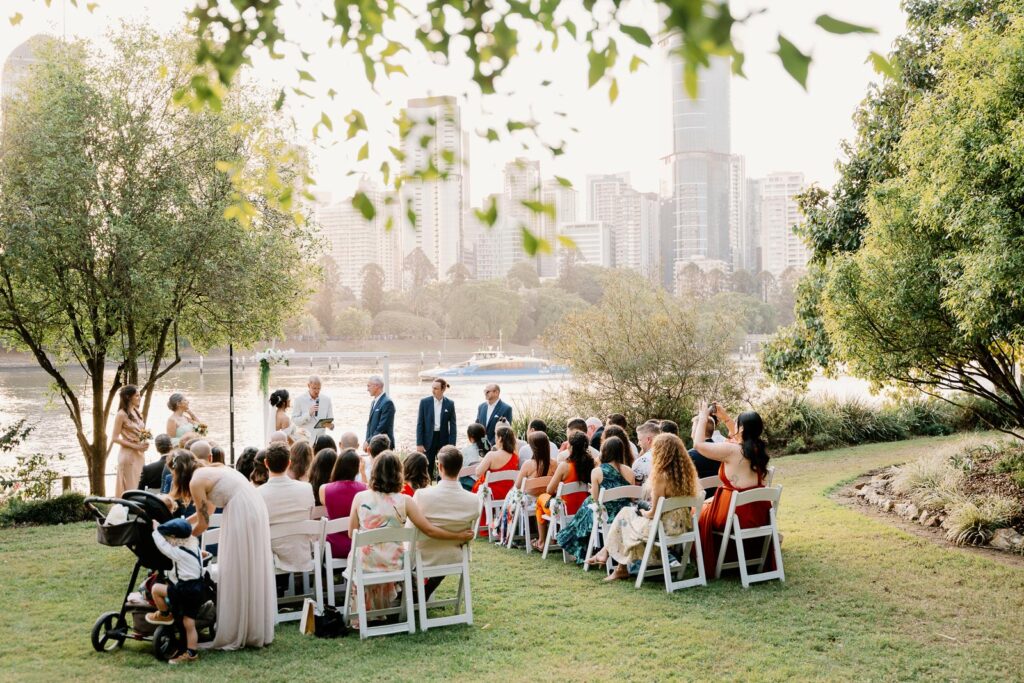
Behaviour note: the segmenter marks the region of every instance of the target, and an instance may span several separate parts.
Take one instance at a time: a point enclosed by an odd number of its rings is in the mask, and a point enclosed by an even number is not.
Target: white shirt
[[[636,485],[642,485],[645,480],[649,477],[652,466],[652,452],[648,450],[637,458],[633,464],[632,469],[634,473],[636,481]]]
[[[729,440],[716,429],[711,436],[711,441],[714,443],[723,443]]]
[[[461,449],[461,453],[463,457],[463,467],[467,467],[478,464],[482,459],[479,448],[475,443],[470,443]]]
[[[310,508],[314,506],[314,496],[310,483],[291,479],[286,476],[272,476],[257,491],[266,504],[271,529],[275,524],[309,520]],[[310,571],[313,563],[311,539],[305,536],[290,536],[272,540],[272,545],[275,567],[282,571]]]
[[[435,432],[440,431],[441,423],[443,400],[439,400],[434,397],[434,428],[433,428]]]
[[[497,401],[493,403],[488,403],[487,413],[486,411],[485,427],[490,421],[495,409]]]
[[[334,419],[333,408],[330,397],[321,392],[316,400],[311,397],[308,392],[304,392],[295,399],[292,410],[292,423],[311,437],[313,441],[325,432],[325,428],[315,429],[314,427],[321,419]],[[309,414],[315,401],[317,405],[315,417]]]
[[[194,544],[194,548],[188,549],[170,544],[159,531],[153,530],[153,536],[154,542],[159,551],[173,562],[173,568],[166,574],[173,584],[182,581],[199,579],[202,574],[202,566],[198,556],[199,550],[198,543]]]

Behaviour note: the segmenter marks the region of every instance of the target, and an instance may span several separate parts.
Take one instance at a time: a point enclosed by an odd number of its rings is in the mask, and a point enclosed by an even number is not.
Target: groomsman
[[[318,437],[325,433],[325,429],[333,429],[333,409],[330,397],[321,393],[321,378],[315,375],[308,378],[307,391],[297,396],[294,401],[292,413],[292,421],[295,426],[310,436],[310,440],[314,443]],[[318,429],[317,424],[322,424]]]
[[[374,375],[367,380],[367,390],[372,398],[363,449],[367,450],[369,442],[374,435],[383,434],[388,436],[393,450],[396,446],[394,432],[395,406],[392,400],[385,394],[383,378],[378,375]]]
[[[476,422],[485,426],[487,437],[489,444],[495,444],[495,429],[499,418],[504,417],[510,424],[513,418],[512,407],[500,399],[500,387],[496,384],[488,384],[484,390],[486,401],[479,405]]]
[[[436,457],[441,448],[446,445],[454,446],[457,433],[455,407],[452,400],[443,396],[449,384],[443,378],[436,378],[431,385],[432,396],[424,398],[420,401],[417,422],[416,442],[418,451],[426,454],[432,480],[437,480]]]

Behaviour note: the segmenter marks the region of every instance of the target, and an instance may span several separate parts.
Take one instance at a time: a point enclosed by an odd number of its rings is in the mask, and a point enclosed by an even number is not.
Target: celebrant
[[[315,375],[308,378],[307,391],[297,396],[293,404],[292,421],[296,428],[303,431],[308,435],[311,442],[315,442],[318,437],[324,434],[326,429],[333,429],[334,423],[333,409],[330,397],[320,391],[322,385],[320,377]]]

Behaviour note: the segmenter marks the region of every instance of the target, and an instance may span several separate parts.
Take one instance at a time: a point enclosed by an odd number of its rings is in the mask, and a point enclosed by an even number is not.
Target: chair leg
[[[655,543],[660,543],[660,534],[661,526],[660,521],[657,527],[652,526],[641,562],[637,579],[635,583],[635,588],[639,589],[643,583],[652,550]]]
[[[530,523],[525,506],[522,511],[524,534],[524,539],[526,554],[532,554],[532,539],[530,527]]]
[[[472,625],[473,623],[473,614],[471,592],[470,574],[468,560],[464,559],[463,566],[463,579],[462,583],[464,591],[465,612],[467,616],[467,624]]]
[[[716,579],[720,578],[723,564],[727,549],[732,526],[733,517],[730,517],[727,522],[723,530],[720,549],[718,554],[715,571],[715,577]]]
[[[426,606],[426,601],[425,584],[419,567],[417,567],[416,574],[416,588],[419,601],[418,609],[420,626],[421,630],[425,632],[429,629]]]
[[[323,568],[321,560],[321,555],[319,546],[315,546],[314,551],[314,580],[315,596],[318,612],[323,615],[324,609],[324,603],[323,586],[321,574]]]
[[[772,515],[772,540],[773,552],[776,564],[776,569],[779,573],[779,578],[780,582],[785,582],[785,577],[780,544],[777,525],[775,522],[774,515]]]
[[[325,548],[325,558],[324,567],[326,575],[327,591],[327,604],[333,607],[336,606],[336,598],[334,578],[333,560],[331,550],[329,546]]]
[[[555,524],[555,521],[552,515],[552,519],[549,520],[548,527],[542,554],[542,559],[546,560],[548,553],[552,537]]]
[[[737,556],[741,577],[741,583],[744,588],[748,588],[750,584],[743,538],[742,537],[742,529],[739,523],[738,517],[734,517],[734,540],[736,548]]]
[[[365,601],[364,588],[361,581],[357,580],[356,587],[357,613],[359,620],[359,624],[360,640],[367,638],[366,628],[368,627],[367,622],[367,615]]]
[[[588,542],[585,556],[584,569],[586,573],[590,568],[589,561],[593,555],[594,549],[597,543],[597,537],[599,524],[597,518],[593,522],[592,530]]]
[[[411,570],[407,569],[405,573],[405,577],[403,595],[403,604],[405,608],[408,625],[408,633],[413,634],[416,630],[414,613],[412,579],[412,575]],[[425,610],[425,603],[420,603],[424,605]]]

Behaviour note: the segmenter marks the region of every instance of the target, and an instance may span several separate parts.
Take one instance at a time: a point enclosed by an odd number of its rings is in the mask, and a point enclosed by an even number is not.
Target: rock
[[[943,521],[944,523],[944,517],[938,514],[934,515],[930,521],[929,526],[935,527],[940,526]]]
[[[861,482],[856,484],[855,484],[853,488],[859,491],[863,489],[868,484],[865,482]]]
[[[856,490],[856,495],[859,497],[865,497],[868,492],[868,489],[864,487],[861,487]]]
[[[923,511],[918,520],[919,523],[924,526],[931,526],[932,516],[928,511]]]
[[[894,504],[890,499],[885,499],[881,504],[882,509],[887,512],[890,512],[893,508]]]
[[[995,531],[989,545],[993,547],[1004,550],[1014,551],[1024,547],[1024,535],[1020,534],[1011,528],[1002,528]]]
[[[905,515],[909,520],[913,520],[917,518],[920,512],[916,505],[912,504],[909,504]]]
[[[899,503],[894,506],[894,510],[897,514],[901,516],[905,516],[907,510],[910,504],[904,503]]]

